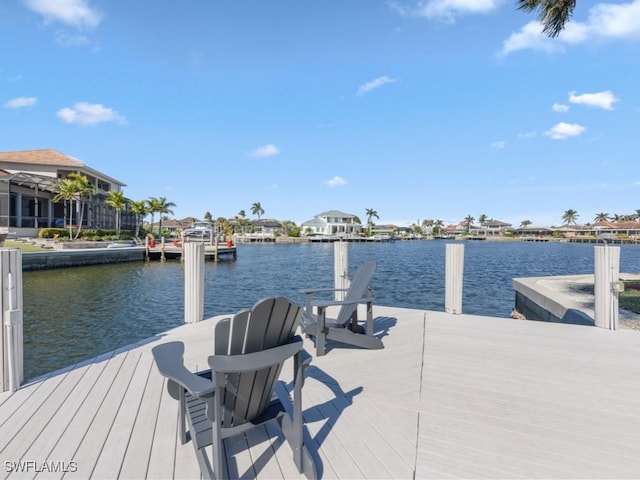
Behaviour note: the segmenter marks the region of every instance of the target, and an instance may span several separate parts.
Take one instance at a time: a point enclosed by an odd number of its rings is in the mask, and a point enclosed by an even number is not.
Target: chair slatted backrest
[[[303,310],[283,297],[271,297],[257,302],[252,309],[239,312],[232,318],[223,320],[216,325],[214,351],[216,355],[236,355],[252,353],[272,348],[285,343],[294,336]],[[255,371],[240,373],[226,374],[223,391],[215,394],[224,396],[224,404],[223,427],[237,426],[252,420],[264,412],[269,403],[282,368],[282,363]]]
[[[344,301],[356,301],[365,298],[368,287],[375,272],[376,266],[375,260],[370,261],[365,263],[358,268],[352,280],[348,289]],[[337,324],[346,324],[351,318],[357,308],[357,304],[350,304],[348,305],[343,305],[338,314],[336,321]]]

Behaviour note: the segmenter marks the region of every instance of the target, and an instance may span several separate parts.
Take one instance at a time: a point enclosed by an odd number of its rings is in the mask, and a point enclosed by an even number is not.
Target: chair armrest
[[[184,344],[181,342],[168,342],[156,346],[151,349],[158,369],[160,374],[179,385],[186,390],[192,395],[200,397],[206,397],[211,396],[215,393],[215,388],[212,381],[195,374],[187,369],[184,365],[183,361],[184,351]],[[171,390],[172,396],[176,393]]]
[[[300,293],[309,294],[319,293],[330,292],[342,291],[346,292],[348,289],[342,289],[330,288],[325,288],[303,289],[299,290]]]
[[[247,354],[233,355],[215,355],[208,357],[208,362],[213,371],[217,373],[240,373],[260,369],[283,362],[294,355],[302,349],[303,345],[303,339],[299,336],[294,336],[285,344],[265,350]]]
[[[359,304],[366,303],[372,301],[372,297],[363,297],[365,298],[350,300],[316,300],[312,302],[312,306],[320,307],[337,306]]]

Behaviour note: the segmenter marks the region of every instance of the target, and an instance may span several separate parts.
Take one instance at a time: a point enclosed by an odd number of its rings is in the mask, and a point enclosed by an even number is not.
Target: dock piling
[[[202,321],[204,316],[204,269],[205,247],[204,243],[198,242],[188,242],[184,245],[185,292],[185,323],[193,323]]]
[[[620,247],[608,246],[594,246],[594,320],[597,327],[613,330],[617,330],[619,311],[618,292],[622,289],[619,279]]]
[[[462,309],[463,272],[464,268],[464,245],[460,244],[446,244],[445,263],[445,312],[455,314],[462,314]]]
[[[23,349],[22,274],[22,251],[18,249],[0,249],[0,282],[1,286],[0,305],[3,321],[0,330],[0,392],[9,391],[16,391],[24,378],[23,359]]]
[[[334,244],[334,287],[336,290],[334,294],[334,300],[340,301],[345,299],[346,291],[349,287],[348,264],[348,242],[336,241]]]

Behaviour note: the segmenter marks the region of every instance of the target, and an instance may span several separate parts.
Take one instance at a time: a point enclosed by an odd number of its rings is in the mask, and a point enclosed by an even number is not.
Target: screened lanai
[[[60,203],[54,203],[52,200],[55,195],[53,187],[57,182],[57,178],[21,172],[0,174],[0,226],[7,230],[11,227],[20,228],[38,228],[60,226],[64,226],[64,205]]]
[[[50,227],[65,227],[65,220],[70,217],[65,211],[65,205],[63,201],[57,202],[52,201],[56,194],[54,186],[58,183],[59,178],[22,172],[10,173],[0,173],[0,231],[12,231],[16,229],[36,229]],[[82,217],[82,222],[85,227],[101,229],[115,229],[115,218],[114,211],[105,204],[106,193],[99,189],[98,193],[92,194],[84,206],[85,211],[80,217],[79,204],[75,203],[71,222],[75,225]],[[122,229],[135,228],[134,218],[126,208],[122,213]]]

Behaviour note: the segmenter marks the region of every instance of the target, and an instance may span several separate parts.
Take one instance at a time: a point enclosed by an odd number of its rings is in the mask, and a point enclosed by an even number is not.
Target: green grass
[[[5,240],[2,248],[16,248],[20,249],[24,252],[41,252],[47,250],[38,246],[26,244],[19,242],[11,240]]]
[[[636,281],[624,281],[625,286],[625,290],[619,294],[619,307],[629,310],[635,313],[640,313],[640,282]]]

